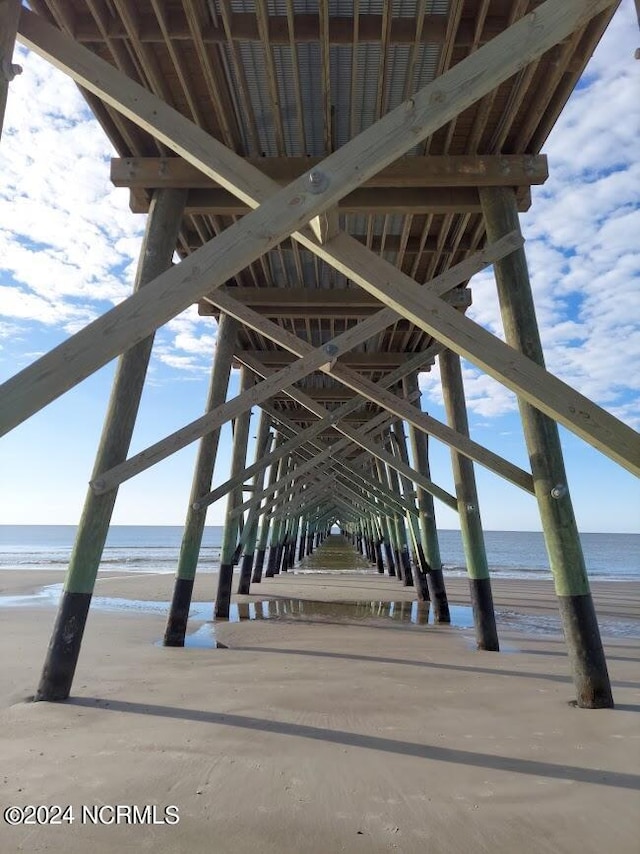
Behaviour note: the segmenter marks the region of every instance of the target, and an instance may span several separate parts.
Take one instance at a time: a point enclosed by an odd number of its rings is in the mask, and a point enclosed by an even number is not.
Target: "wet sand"
[[[617,706],[616,710],[576,710],[562,636],[501,631],[502,653],[476,652],[471,630],[381,621],[320,618],[218,623],[215,634],[229,649],[165,649],[156,645],[165,627],[161,613],[91,612],[71,700],[63,704],[31,703],[56,612],[51,606],[2,608],[2,662],[0,666],[1,804],[73,804],[76,816],[73,825],[10,827],[0,822],[0,851],[107,852],[120,849],[161,852],[288,852],[451,852],[637,853],[640,773],[640,642],[634,638],[604,637]],[[252,596],[235,600],[412,601],[416,594],[396,580],[372,574],[279,576],[254,587]],[[80,820],[80,805],[157,805],[157,821],[168,804],[178,806],[179,824],[89,826]],[[550,582],[498,580],[493,585],[496,608],[543,616],[557,613]],[[170,598],[173,576],[107,573],[100,576],[96,595],[162,602]],[[593,584],[598,615],[615,620],[640,621],[640,584],[631,582]],[[63,580],[58,572],[0,572],[0,594],[23,593]],[[196,601],[212,601],[216,575],[203,573],[196,584]],[[451,603],[469,604],[465,579],[446,580]]]

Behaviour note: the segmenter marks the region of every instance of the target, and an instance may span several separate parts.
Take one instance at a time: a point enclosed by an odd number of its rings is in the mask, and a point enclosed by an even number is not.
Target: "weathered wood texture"
[[[584,558],[570,495],[557,425],[554,421],[524,400],[518,399],[519,407],[534,480],[535,491],[556,591],[564,600],[561,610],[579,704],[591,707],[612,706],[613,702],[605,658],[595,616],[588,618],[591,628],[587,634],[581,629],[582,621],[593,608]],[[526,354],[532,360],[544,365],[544,359],[524,250],[519,250],[495,265],[496,281],[506,339],[512,347]],[[488,235],[494,237],[518,227],[519,221],[513,194],[504,189],[482,190],[483,205]]]
[[[76,667],[90,603],[117,495],[116,489],[99,496],[88,490],[64,583],[63,597],[58,612],[36,696],[44,700],[59,700],[68,697]],[[126,459],[134,429],[153,343],[152,335],[123,354],[118,364],[94,466],[94,474]],[[183,209],[184,190],[163,190],[157,192],[146,228],[134,288],[139,291],[170,265]]]
[[[21,0],[0,0],[0,136],[2,131],[10,82],[19,71],[19,66],[13,62],[13,55],[16,35],[20,13]]]
[[[409,188],[503,186],[519,187],[544,183],[548,177],[548,163],[545,155],[447,155],[424,158],[404,157],[382,169],[363,184],[364,188],[396,189]],[[189,189],[203,189],[219,187],[219,183],[183,158],[150,158],[115,158],[111,160],[111,179],[115,186],[135,188],[179,187]],[[322,163],[322,158],[315,157],[246,158],[249,164],[280,184],[288,184],[310,169]]]
[[[224,258],[230,262],[226,278],[234,274],[234,231],[255,234],[257,239],[242,242],[244,265],[289,233],[321,212],[411,147],[402,129],[411,129],[411,143],[423,138],[510,75],[611,4],[606,2],[579,3],[575,0],[561,5],[548,2],[416,94],[408,106],[398,108],[323,162],[330,182],[324,193],[307,193],[309,174],[288,187],[180,265],[191,287],[185,288],[182,275],[176,281],[158,280],[153,307],[150,301],[137,305],[127,301],[104,317],[49,355],[5,384],[4,399],[10,401],[13,416],[3,430],[20,421],[100,366],[135,338],[130,321],[132,309],[139,321],[138,327],[155,327],[201,294],[201,270],[213,275],[210,250],[215,245],[218,270],[225,270]],[[96,59],[71,43],[71,50],[60,34],[47,30],[24,13],[20,31],[31,46],[50,57],[65,67],[77,65],[72,74],[92,91],[101,93],[111,105],[159,136],[176,151],[200,167],[202,159],[189,154],[178,131],[181,119],[175,112],[154,100],[155,109],[144,110],[146,93],[126,80],[124,98],[113,95],[117,87],[111,85],[108,93],[92,79]],[[226,150],[226,179],[216,168],[208,172],[239,196],[247,197],[245,178],[237,179],[244,166]],[[629,465],[629,448],[621,448],[626,439],[618,433],[612,437],[616,447],[612,455]],[[603,427],[598,423],[595,437],[581,425],[581,432],[602,445]],[[169,293],[175,294],[180,283],[186,300],[171,304]],[[189,147],[197,149],[197,129],[189,125]],[[161,112],[172,133],[168,135],[158,127]],[[45,373],[49,387],[45,390],[39,377]],[[211,139],[204,160],[212,160]],[[609,440],[613,425],[603,426]],[[110,69],[122,85],[121,76]],[[67,370],[61,371],[61,361],[65,362]],[[68,370],[75,361],[77,370]],[[451,343],[458,351],[461,343]],[[554,414],[556,402],[549,407]],[[255,247],[247,252],[249,242]]]

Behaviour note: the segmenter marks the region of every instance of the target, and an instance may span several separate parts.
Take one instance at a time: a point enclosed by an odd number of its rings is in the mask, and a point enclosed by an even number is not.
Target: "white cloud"
[[[155,353],[160,362],[175,369],[194,372],[210,371],[216,344],[217,332],[217,324],[212,317],[201,318],[198,314],[196,305],[192,305],[175,318],[167,323],[159,332]]]
[[[637,136],[640,125],[640,64],[632,58],[637,41],[632,2],[624,1],[589,65],[582,84],[572,96],[543,150],[549,156],[550,178],[543,187],[533,187],[533,206],[521,218],[536,310],[548,369],[601,405],[633,424],[639,423],[640,373],[631,367],[638,364],[640,327],[637,295],[640,276],[640,164],[637,157]],[[469,409],[483,415],[507,413],[514,408],[512,399],[471,367],[464,373]],[[486,271],[472,280],[474,299],[469,315],[494,333],[504,338],[493,277]],[[432,400],[440,393],[434,377],[426,383]]]
[[[0,338],[15,334],[16,328],[33,329],[33,323],[73,334],[91,320],[130,295],[136,272],[145,217],[129,212],[127,190],[114,188],[109,179],[109,159],[114,153],[104,133],[91,114],[73,81],[36,56],[19,47],[17,58],[25,72],[11,84],[0,152],[0,168],[3,179],[0,189],[0,294],[0,316],[9,322],[0,325]],[[177,370],[192,372],[209,369],[215,344],[215,321],[201,319],[192,307],[158,332],[157,362]]]
[[[130,293],[132,277],[123,277],[123,269],[128,273],[138,253],[144,218],[133,216],[128,210],[126,192],[114,189],[109,180],[110,144],[71,80],[25,49],[18,48],[18,59],[25,71],[11,83],[0,153],[0,167],[3,179],[0,189],[0,256],[2,260],[1,286],[15,288],[18,298],[2,300],[0,312],[3,316],[63,327],[71,332],[101,312]]]
[[[551,177],[545,186],[534,189],[533,209],[521,218],[548,369],[613,411],[631,416],[638,394],[638,372],[629,369],[638,354],[637,287],[640,265],[637,236],[640,231],[640,167],[637,156],[637,132],[640,125],[640,64],[632,58],[638,41],[632,2],[624,0],[595,54],[580,87],[571,98],[544,148],[549,157]],[[0,255],[2,259],[0,315],[0,336],[13,335],[29,321],[71,332],[130,294],[145,218],[129,213],[127,192],[110,185],[108,161],[113,151],[72,81],[33,54],[19,47],[17,58],[25,72],[11,83],[0,155]],[[157,337],[158,363],[189,372],[209,370],[215,345],[216,328],[212,318],[200,319],[193,306],[160,330]],[[471,366],[465,365],[464,373],[470,411],[489,417],[514,410],[513,395]],[[492,275],[486,271],[473,279],[474,302],[469,315],[501,337],[503,333]],[[436,370],[424,381],[433,400],[440,395]]]

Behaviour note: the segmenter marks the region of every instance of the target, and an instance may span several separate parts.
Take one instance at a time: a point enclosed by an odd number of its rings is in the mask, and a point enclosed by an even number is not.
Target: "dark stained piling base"
[[[39,685],[34,699],[40,701],[65,701],[69,696],[78,659],[83,635],[92,596],[90,593],[78,593],[64,592],[62,598]]]
[[[289,546],[288,551],[288,564],[287,562],[288,569],[292,569],[295,565],[296,559],[296,541],[293,539]]]
[[[431,569],[426,575],[431,601],[433,606],[434,622],[447,624],[451,622],[450,612],[448,602],[442,569]]]
[[[237,546],[233,556],[233,562],[234,566],[238,565],[242,551],[242,545],[240,542]]]
[[[265,549],[258,549],[255,556],[255,562],[252,579],[252,583],[260,583],[262,579],[262,573],[264,564],[265,556]]]
[[[499,646],[490,579],[469,579],[471,600],[474,620],[477,648],[489,651],[499,651]]]
[[[414,581],[418,600],[422,602],[429,602],[430,596],[428,587],[427,576],[420,566],[417,565],[413,573]]]
[[[394,577],[396,574],[395,565],[392,548],[388,542],[383,542],[383,544],[388,570],[389,576]]]
[[[252,553],[243,556],[240,572],[240,576],[238,586],[238,594],[249,594],[250,590],[251,574],[253,566],[254,554]]]
[[[402,582],[404,579],[404,565],[402,559],[402,555],[398,549],[394,549],[394,558],[396,570],[396,574]]]
[[[403,586],[414,586],[413,574],[412,572],[411,563],[409,555],[407,551],[403,550],[401,554],[401,558],[403,567]]]
[[[281,542],[276,548],[275,552],[274,565],[274,574],[280,574],[282,563],[283,544]]]
[[[265,573],[265,577],[269,578],[274,576],[276,567],[276,563],[277,553],[278,550],[276,546],[270,546],[269,551],[267,563],[267,567]]]
[[[195,579],[189,579],[175,578],[173,596],[163,642],[163,646],[178,647],[183,647],[186,633],[189,612],[191,604],[193,588]]]
[[[571,659],[573,680],[577,693],[577,706],[583,709],[613,708],[614,704],[607,667],[591,593],[582,595],[558,596],[559,609],[568,650]]]
[[[382,545],[380,540],[377,540],[375,544],[376,563],[378,574],[384,574],[384,565],[382,553]]]
[[[427,576],[431,569],[422,546],[419,542],[417,545],[417,564],[414,576],[418,598],[422,601],[429,602],[431,598]]]
[[[216,619],[228,619],[229,617],[232,588],[233,574],[233,564],[221,564],[219,571],[218,590],[215,604],[214,615]]]
[[[282,572],[287,572],[290,566],[289,557],[290,545],[289,543],[285,543],[282,548],[280,570]]]

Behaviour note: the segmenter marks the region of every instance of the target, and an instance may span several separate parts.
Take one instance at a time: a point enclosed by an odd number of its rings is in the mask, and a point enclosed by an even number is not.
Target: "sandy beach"
[[[284,617],[217,624],[214,635],[229,649],[159,647],[164,627],[164,614],[92,610],[70,701],[61,704],[31,703],[56,611],[50,604],[1,609],[3,647],[0,684],[3,805],[73,805],[74,821],[51,826],[0,824],[0,850],[78,853],[130,850],[163,852],[318,852],[520,852],[637,854],[640,774],[640,641],[624,636],[604,636],[617,709],[585,712],[572,706],[573,691],[562,636],[549,629],[544,635],[501,628],[502,653],[477,652],[470,629],[414,624],[382,617],[346,617],[339,608],[303,609],[293,603]],[[394,579],[373,574],[279,576],[254,587],[250,597],[234,597],[236,602],[413,602],[416,593]],[[497,580],[492,588],[499,612],[552,618],[556,611],[550,582]],[[170,599],[173,576],[108,572],[100,575],[95,596],[161,602]],[[598,616],[604,621],[640,621],[640,583],[622,582],[593,585]],[[179,815],[179,823],[134,824],[112,822],[94,826],[81,812],[82,805],[102,806],[102,819],[109,822],[115,805],[156,805],[156,822]],[[0,595],[25,594],[63,580],[60,572],[0,572]],[[469,605],[465,578],[449,578],[446,583],[451,604]],[[195,601],[211,602],[216,577],[208,572],[196,581]]]

